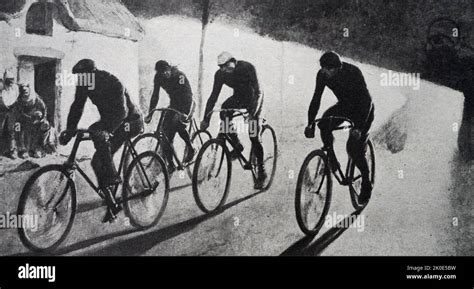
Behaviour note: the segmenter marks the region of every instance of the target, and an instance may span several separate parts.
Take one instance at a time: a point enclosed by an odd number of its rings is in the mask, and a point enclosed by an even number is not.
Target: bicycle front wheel
[[[261,191],[265,191],[269,189],[273,181],[276,172],[277,164],[278,152],[278,148],[276,134],[273,128],[270,125],[266,124],[262,126],[261,138],[261,142],[263,149],[263,164],[267,175]],[[258,169],[257,160],[254,154],[254,149],[252,146],[251,153],[251,159],[252,167]],[[257,170],[255,174],[253,174],[254,182],[257,182],[256,177],[258,174]]]
[[[123,193],[125,204],[125,213],[129,218],[132,225],[141,229],[146,229],[157,224],[164,213],[168,201],[169,189],[169,178],[164,161],[159,155],[151,151],[140,154],[135,160],[133,160],[128,169],[123,188]]]
[[[74,182],[70,177],[66,169],[60,165],[51,165],[42,168],[37,171],[29,178],[24,187],[20,198],[17,213],[18,220],[21,220],[18,227],[19,236],[23,244],[32,251],[47,252],[52,251],[60,245],[67,236],[71,229],[74,221],[76,210],[76,190]]]
[[[302,231],[309,236],[315,236],[320,230],[323,225],[331,203],[332,183],[330,170],[327,164],[327,158],[324,152],[320,150],[316,150],[309,154],[304,161],[299,173],[297,183],[295,198],[295,206],[297,223]]]
[[[204,130],[200,130],[195,132],[191,138],[192,145],[196,152],[199,152],[204,144],[212,138],[211,134],[208,131]],[[191,162],[186,165],[186,170],[191,180],[192,178],[192,165],[195,161],[197,158],[197,154],[196,154]],[[187,147],[185,150],[185,156],[187,153]],[[183,158],[184,160],[184,155]]]
[[[225,141],[217,139],[212,139],[204,144],[197,157],[193,172],[192,189],[193,187],[193,195],[198,206],[203,212],[208,213],[216,210],[224,204],[227,198],[231,180],[231,174],[232,168],[228,150],[225,144]]]

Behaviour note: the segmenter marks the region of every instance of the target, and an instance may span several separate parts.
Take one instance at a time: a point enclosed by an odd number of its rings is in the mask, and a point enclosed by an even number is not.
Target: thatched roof
[[[67,12],[73,23],[65,23],[66,28],[76,31],[86,31],[98,33],[114,37],[124,38],[134,40],[140,40],[143,36],[144,30],[135,17],[119,0],[56,0],[57,4],[62,6]]]
[[[144,30],[133,14],[124,6],[120,0],[53,0],[52,2],[57,6],[60,16],[62,22],[65,27],[73,31],[84,31],[102,34],[107,36],[127,39],[137,41],[143,39]],[[15,18],[27,12],[30,5],[22,5],[23,7],[16,7],[16,11],[12,13],[9,11],[0,11],[0,20],[8,21],[11,17]],[[30,4],[38,1],[29,0]]]

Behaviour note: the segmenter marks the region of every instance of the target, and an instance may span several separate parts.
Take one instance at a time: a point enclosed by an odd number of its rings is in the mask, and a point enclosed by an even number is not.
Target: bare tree
[[[203,87],[204,65],[204,50],[207,28],[210,21],[210,13],[212,4],[210,0],[198,0],[198,6],[201,8],[202,14],[201,20],[202,24],[202,28],[201,41],[199,51],[199,57],[198,80],[198,94],[197,105],[198,117],[202,119],[203,95]]]

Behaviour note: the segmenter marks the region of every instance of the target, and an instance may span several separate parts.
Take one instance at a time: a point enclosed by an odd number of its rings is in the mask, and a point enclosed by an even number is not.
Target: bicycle
[[[71,153],[66,161],[62,164],[52,164],[41,168],[28,179],[23,189],[18,206],[18,215],[23,216],[38,216],[38,225],[36,229],[19,227],[18,232],[23,244],[32,251],[45,252],[54,251],[65,239],[71,230],[76,214],[76,170],[86,182],[98,195],[105,202],[105,195],[92,181],[77,163],[76,156],[80,143],[91,140],[91,130],[78,129],[73,133],[76,137]],[[169,187],[169,178],[163,159],[156,153],[149,151],[138,154],[129,138],[124,145],[118,172],[120,176],[122,169],[125,173],[121,197],[116,197],[116,204],[125,204],[124,211],[133,226],[143,230],[156,225],[163,214],[168,201]],[[125,163],[126,155],[132,155],[132,161],[128,167]],[[120,185],[116,185],[112,190],[114,197]]]
[[[248,160],[239,150],[235,150],[237,144],[234,142],[228,134],[222,133],[217,137],[206,142],[202,147],[198,154],[193,173],[193,180],[192,184],[194,197],[198,206],[203,212],[208,213],[212,212],[220,208],[225,202],[228,196],[231,181],[232,167],[231,154],[229,149],[227,143],[233,148],[237,159],[244,170],[250,170],[254,181],[257,182],[257,161],[251,148]],[[267,123],[265,119],[261,119],[262,123],[261,135],[262,143],[264,150],[264,162],[268,175],[261,191],[265,191],[269,189],[274,179],[277,163],[278,150],[276,134],[273,128]],[[229,111],[233,112],[233,118],[241,116],[248,121],[250,115],[246,109],[220,109],[211,111],[210,114],[214,112]],[[226,178],[221,180],[222,177]]]
[[[351,158],[348,159],[345,175],[338,163],[333,146],[329,148],[324,148],[313,151],[307,155],[301,167],[298,177],[295,198],[296,219],[301,230],[308,236],[315,236],[319,231],[323,225],[330,206],[332,193],[332,183],[331,172],[340,185],[349,187],[350,196],[353,207],[357,210],[360,210],[367,205],[358,202],[361,186],[361,175],[360,171],[356,174],[357,167]],[[375,156],[373,144],[368,138],[366,148],[366,158],[369,162],[370,180],[373,186],[375,181]],[[342,117],[326,117],[314,121],[313,125],[322,120],[332,119],[343,120],[342,124],[332,130],[352,129],[354,125],[350,119]],[[332,164],[337,164],[337,167],[332,167]],[[344,126],[344,122],[349,123]],[[308,216],[313,212],[313,216]]]
[[[159,154],[160,149],[160,145],[165,144],[170,148],[173,154],[173,159],[177,164],[176,168],[179,170],[186,170],[190,179],[192,178],[191,165],[194,165],[195,156],[192,161],[184,164],[182,160],[187,153],[185,149],[182,159],[179,157],[174,147],[173,143],[169,141],[163,131],[163,120],[166,113],[176,113],[181,119],[182,117],[184,123],[189,123],[188,132],[191,136],[191,140],[193,147],[199,150],[206,141],[213,138],[207,130],[200,130],[197,125],[196,121],[192,116],[193,108],[191,113],[187,115],[173,108],[158,108],[151,111],[150,114],[152,115],[156,112],[162,112],[160,118],[156,131],[153,133],[146,133],[139,136],[133,141],[132,145],[137,151],[146,150],[153,150],[154,152]]]

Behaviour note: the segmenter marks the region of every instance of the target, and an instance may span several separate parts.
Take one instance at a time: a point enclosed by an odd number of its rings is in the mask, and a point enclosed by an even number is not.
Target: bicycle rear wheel
[[[76,190],[74,182],[69,176],[69,173],[60,165],[51,165],[42,168],[37,171],[29,178],[24,187],[20,198],[17,213],[18,220],[22,220],[18,227],[18,231],[20,239],[27,248],[34,251],[47,252],[53,251],[56,248],[64,241],[71,229],[74,221],[76,210]]]
[[[269,189],[273,181],[276,172],[277,164],[278,152],[278,148],[276,134],[273,128],[270,125],[266,124],[262,126],[261,137],[264,157],[263,158],[263,162],[267,177],[265,181],[263,186],[262,191],[265,191]],[[257,163],[257,159],[253,154],[254,149],[252,146],[251,153],[251,162],[253,168],[258,168]],[[254,184],[257,180],[256,179],[257,173],[253,174]]]
[[[361,191],[362,175],[358,168],[352,160],[350,160],[350,167],[349,176],[352,182],[349,186],[350,193],[352,205],[357,210],[363,208],[366,204],[359,204],[359,198]],[[372,187],[374,187],[375,181],[375,153],[374,148],[372,143],[369,138],[366,145],[365,157],[368,163],[370,180],[372,184]]]
[[[205,213],[213,212],[222,206],[226,201],[228,194],[231,180],[232,166],[228,150],[225,144],[225,141],[218,139],[211,139],[203,145],[197,157],[193,172],[193,178],[192,182],[193,194],[198,207]]]
[[[323,225],[331,203],[332,183],[330,170],[327,164],[327,158],[324,152],[320,150],[316,150],[309,154],[304,161],[299,173],[297,183],[295,198],[295,206],[297,223],[302,231],[309,236],[315,236],[320,230]]]
[[[169,176],[164,162],[160,156],[152,151],[148,151],[141,154],[133,160],[128,169],[123,188],[123,194],[125,202],[125,213],[129,218],[132,225],[141,229],[146,229],[157,224],[164,213],[168,201],[169,189]]]

